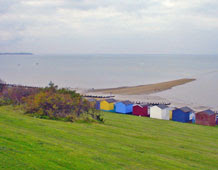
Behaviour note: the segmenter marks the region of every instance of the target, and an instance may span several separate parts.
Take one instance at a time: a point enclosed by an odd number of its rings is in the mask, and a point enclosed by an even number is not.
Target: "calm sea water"
[[[60,86],[90,88],[97,88],[112,87],[132,85],[146,84],[187,77],[194,77],[206,74],[218,70],[218,56],[206,56],[184,55],[35,55],[31,56],[0,56],[0,77],[9,83],[24,84],[28,85],[43,86],[47,85],[51,81]]]
[[[124,86],[137,85],[159,82],[182,78],[196,78],[199,80],[197,81],[159,94],[166,96],[183,96],[184,101],[190,96],[191,92],[195,97],[194,102],[199,99],[199,94],[201,92],[200,98],[206,96],[207,104],[218,105],[218,91],[217,87],[218,81],[218,55],[101,55],[41,55],[23,56],[19,55],[9,56],[0,55],[0,78],[9,83],[21,84],[25,85],[44,86],[48,85],[49,81],[52,81],[61,87],[86,88],[100,88]],[[205,103],[204,99],[201,103]]]

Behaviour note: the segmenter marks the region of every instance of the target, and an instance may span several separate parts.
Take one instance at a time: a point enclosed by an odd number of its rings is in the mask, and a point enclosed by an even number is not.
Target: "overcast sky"
[[[18,52],[22,51],[38,53],[150,53],[159,53],[170,54],[178,53],[182,54],[186,53],[191,54],[218,54],[218,0],[0,0],[0,52]]]

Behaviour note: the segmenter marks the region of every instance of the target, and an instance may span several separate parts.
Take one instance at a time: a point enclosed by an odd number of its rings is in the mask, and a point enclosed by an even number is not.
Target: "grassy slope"
[[[85,169],[83,170],[94,169],[165,169],[218,169],[218,127],[208,127],[196,125],[178,123],[170,121],[158,120],[128,115],[122,115],[111,113],[103,113],[106,120],[105,124],[69,123],[59,121],[45,120],[30,117],[23,115],[21,111],[13,111],[11,107],[0,107],[0,169]]]

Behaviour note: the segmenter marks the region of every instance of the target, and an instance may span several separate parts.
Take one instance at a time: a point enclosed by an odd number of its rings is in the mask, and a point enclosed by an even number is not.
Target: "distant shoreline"
[[[98,89],[90,91],[91,92],[96,92],[108,94],[112,94],[129,95],[135,95],[146,94],[150,94],[159,92],[167,90],[172,88],[176,86],[182,85],[196,80],[197,79],[193,79],[183,78],[185,79],[181,79],[170,81],[164,82],[152,84],[143,85],[127,87],[110,88],[106,89]]]
[[[33,53],[27,53],[24,52],[20,53],[0,53],[0,55],[33,55]]]

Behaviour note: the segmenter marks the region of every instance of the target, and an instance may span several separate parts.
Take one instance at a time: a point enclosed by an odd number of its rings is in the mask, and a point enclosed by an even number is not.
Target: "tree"
[[[58,86],[56,85],[51,81],[49,83],[49,88],[59,89],[58,88]]]

